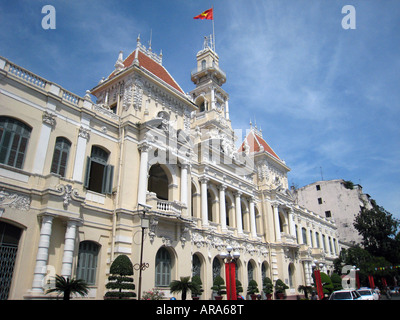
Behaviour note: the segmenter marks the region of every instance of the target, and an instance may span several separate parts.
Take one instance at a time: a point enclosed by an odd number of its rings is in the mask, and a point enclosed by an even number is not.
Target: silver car
[[[333,292],[330,297],[329,300],[362,300],[362,298],[360,294],[355,290],[340,290]]]
[[[357,290],[358,292],[361,296],[362,300],[378,300],[379,298],[379,297],[372,289],[368,288],[361,288]]]

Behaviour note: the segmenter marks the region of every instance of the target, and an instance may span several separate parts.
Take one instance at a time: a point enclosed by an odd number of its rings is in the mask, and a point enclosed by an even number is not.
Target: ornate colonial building
[[[219,255],[229,245],[241,255],[237,263],[237,278],[242,282],[245,293],[250,279],[256,280],[261,290],[263,277],[282,280],[290,287],[286,291],[287,297],[296,297],[298,285],[310,285],[312,269],[317,262],[326,273],[333,269],[332,262],[339,252],[337,229],[333,221],[298,206],[288,188],[287,175],[289,168],[264,140],[261,131],[251,125],[239,149],[235,143],[237,138],[230,122],[229,95],[222,88],[227,76],[219,67],[219,58],[207,39],[196,57],[197,66],[191,73],[194,89],[187,95],[164,67],[161,56],[144,47],[138,38],[136,48],[125,60],[120,52],[113,72],[84,96],[80,97],[0,56],[0,270],[1,276],[0,299],[49,299],[45,292],[52,284],[54,274],[85,279],[90,286],[88,298],[103,299],[111,262],[120,254],[126,254],[134,264],[139,263],[143,212],[149,220],[149,228],[145,229],[143,260],[149,267],[143,271],[142,291],[157,287],[170,296],[168,286],[171,281],[183,276],[200,275],[203,285],[202,299],[212,299],[212,279],[219,274],[224,277],[223,261]],[[138,272],[134,272],[135,282],[138,290]]]

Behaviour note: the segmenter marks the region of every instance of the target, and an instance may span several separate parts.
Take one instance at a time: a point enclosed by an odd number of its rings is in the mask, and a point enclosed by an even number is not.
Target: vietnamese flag
[[[211,9],[206,10],[199,15],[195,16],[194,19],[198,19],[205,20],[203,19],[209,20],[213,20],[213,8],[209,8]]]

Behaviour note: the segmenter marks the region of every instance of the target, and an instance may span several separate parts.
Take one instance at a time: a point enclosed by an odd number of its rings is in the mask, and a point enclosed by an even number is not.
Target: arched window
[[[30,137],[31,129],[30,127],[18,120],[12,118],[6,117],[0,117],[0,163],[8,165],[17,168],[22,169],[27,149],[28,142]]]
[[[303,244],[307,244],[307,237],[306,233],[308,232],[306,230],[303,226],[302,231],[302,236]]]
[[[100,245],[92,241],[82,241],[79,246],[78,263],[77,267],[76,276],[77,279],[83,279],[86,283],[93,286],[96,282],[98,256],[100,249]]]
[[[206,60],[202,60],[201,65],[202,66],[202,70],[206,69]]]
[[[163,200],[168,200],[169,184],[168,177],[164,170],[161,166],[160,164],[156,164],[152,165],[149,171],[148,186],[148,191],[156,193],[157,198]]]
[[[61,175],[63,177],[65,177],[65,173],[67,165],[68,158],[71,145],[71,142],[67,139],[63,137],[57,137],[54,150],[52,163],[51,168],[51,172],[54,173]]]
[[[168,287],[171,281],[171,258],[170,254],[166,248],[163,247],[158,250],[156,257],[155,280],[155,286],[158,287]]]
[[[192,260],[192,277],[197,276],[201,277],[201,261],[199,257],[195,254],[194,253]]]
[[[213,280],[218,276],[222,275],[221,274],[221,264],[218,258],[216,256],[213,261],[212,268],[212,272]]]
[[[96,146],[92,146],[91,156],[87,158],[87,164],[85,180],[85,188],[92,191],[105,194],[112,194],[112,186],[113,178],[114,166],[107,164],[109,156],[109,153],[105,150]]]
[[[250,262],[249,260],[247,269],[248,275],[248,282],[249,282],[254,279],[254,267],[251,261]]]
[[[0,222],[0,273],[1,277],[0,286],[0,300],[6,300],[8,296],[13,274],[15,261],[17,253],[20,235],[21,235],[21,229],[10,224],[2,222]]]

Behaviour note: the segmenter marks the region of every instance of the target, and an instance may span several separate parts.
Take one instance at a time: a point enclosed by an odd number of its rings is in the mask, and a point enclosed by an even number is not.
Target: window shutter
[[[89,187],[90,174],[91,164],[91,159],[88,155],[87,159],[86,170],[84,183],[84,187],[87,188]]]
[[[102,188],[102,193],[105,194],[112,194],[113,182],[113,178],[114,166],[110,165],[106,165],[104,169],[103,183]]]

